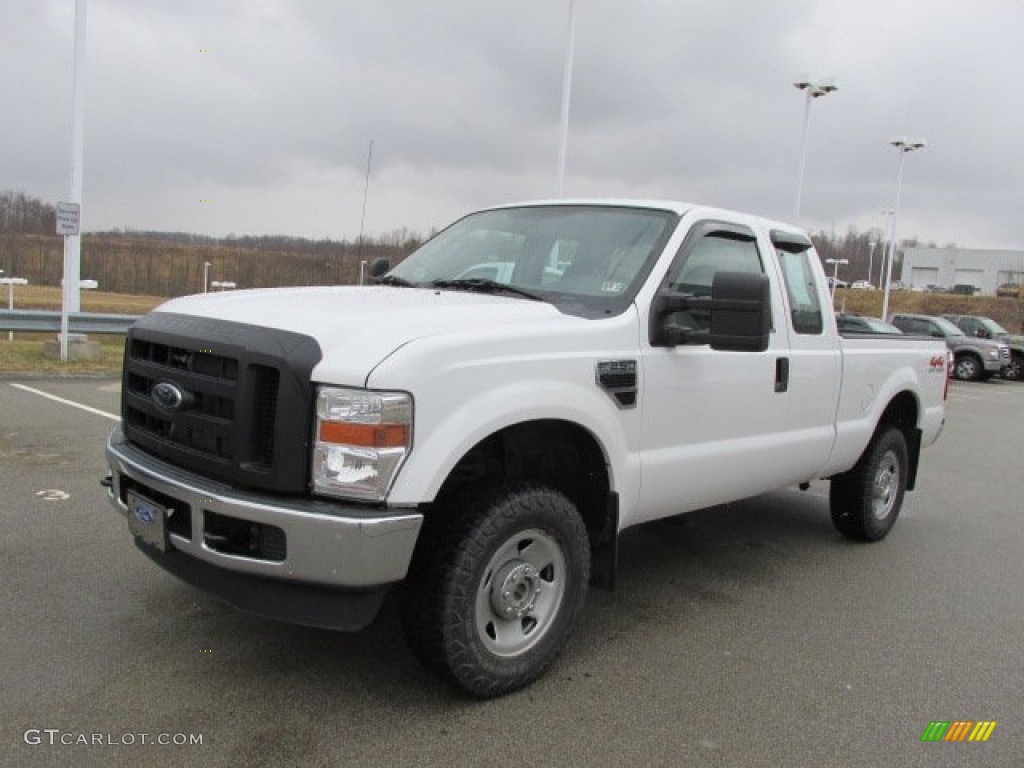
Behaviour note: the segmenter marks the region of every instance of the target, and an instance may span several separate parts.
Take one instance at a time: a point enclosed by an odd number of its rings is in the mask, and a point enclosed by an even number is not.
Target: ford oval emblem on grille
[[[177,385],[168,381],[162,381],[155,384],[151,391],[151,399],[159,409],[169,412],[177,412],[185,410],[190,406],[193,398],[190,393],[184,391]]]

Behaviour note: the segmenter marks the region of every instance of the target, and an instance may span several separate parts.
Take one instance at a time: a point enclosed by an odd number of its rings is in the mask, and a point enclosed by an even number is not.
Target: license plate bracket
[[[126,496],[128,508],[128,523],[129,529],[133,535],[144,543],[161,551],[167,551],[169,547],[167,532],[167,518],[171,510],[151,500],[132,491],[127,491]]]

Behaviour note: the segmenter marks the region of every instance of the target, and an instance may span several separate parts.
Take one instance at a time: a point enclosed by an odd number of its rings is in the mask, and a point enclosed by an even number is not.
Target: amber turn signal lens
[[[408,446],[409,430],[408,425],[390,424],[362,424],[354,423],[320,422],[319,438],[321,442],[372,448],[396,448]]]

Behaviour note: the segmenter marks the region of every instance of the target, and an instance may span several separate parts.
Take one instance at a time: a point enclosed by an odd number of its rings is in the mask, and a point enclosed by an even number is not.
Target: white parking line
[[[10,386],[72,407],[119,422],[121,421],[120,416],[94,408],[86,405],[62,398],[40,390],[17,383],[10,383]]]

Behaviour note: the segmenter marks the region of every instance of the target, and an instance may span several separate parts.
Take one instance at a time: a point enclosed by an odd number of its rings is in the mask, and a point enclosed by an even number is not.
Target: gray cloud
[[[84,221],[87,228],[122,226],[193,231],[353,236],[358,226],[368,142],[375,141],[367,226],[370,231],[437,226],[476,206],[554,194],[567,1],[470,2],[466,0],[358,2],[235,2],[92,0],[89,10]],[[692,2],[577,0],[576,57],[566,192],[573,195],[666,197],[712,203],[788,219],[794,199],[803,99],[789,83],[798,72],[837,77],[840,92],[813,103],[802,223],[813,228],[875,227],[895,196],[896,154],[885,142],[893,134],[925,134],[931,146],[907,158],[899,233],[975,247],[1019,247],[1023,240],[1020,130],[1024,117],[1018,94],[1024,7],[1012,0],[989,0],[969,7],[952,0],[893,0],[889,2],[702,0]],[[0,151],[0,184],[56,201],[66,194],[69,159],[73,1],[12,0],[0,32],[0,99],[5,106]]]

